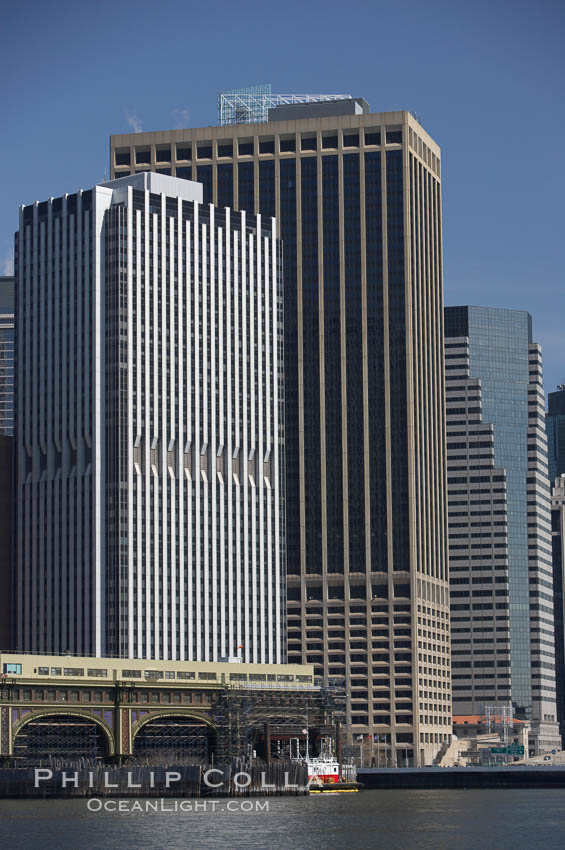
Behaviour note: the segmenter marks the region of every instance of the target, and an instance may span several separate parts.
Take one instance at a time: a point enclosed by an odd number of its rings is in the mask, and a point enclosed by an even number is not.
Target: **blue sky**
[[[403,108],[414,110],[442,148],[445,294],[447,304],[466,303],[531,310],[536,338],[544,347],[546,390],[565,380],[564,143],[565,5],[557,0],[473,0],[431,0],[327,2],[287,0],[283,5],[260,2],[115,0],[93,3],[24,1],[4,6],[0,31],[2,98],[0,229],[0,273],[9,271],[18,205],[90,186],[104,177],[108,167],[108,135],[140,127],[146,130],[215,124],[219,90],[270,81],[275,92],[349,93],[367,98],[374,112]]]

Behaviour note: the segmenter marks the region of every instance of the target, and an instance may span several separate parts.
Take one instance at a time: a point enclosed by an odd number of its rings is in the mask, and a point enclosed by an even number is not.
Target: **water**
[[[565,790],[554,789],[516,790],[470,790],[366,791],[355,794],[291,798],[273,798],[259,802],[261,806],[268,804],[268,811],[242,811],[242,800],[230,801],[236,811],[227,811],[228,800],[217,801],[215,807],[208,801],[206,811],[123,813],[88,812],[86,800],[0,801],[0,846],[5,850],[26,850],[31,847],[46,850],[179,850],[187,848],[202,850],[244,849],[249,850],[367,850],[377,848],[390,850],[531,850],[563,846],[565,825]],[[204,801],[185,800],[183,804],[203,806]],[[254,808],[257,800],[246,800],[243,805]],[[176,801],[167,798],[162,805],[172,807]],[[126,806],[131,807],[134,801],[126,800]]]

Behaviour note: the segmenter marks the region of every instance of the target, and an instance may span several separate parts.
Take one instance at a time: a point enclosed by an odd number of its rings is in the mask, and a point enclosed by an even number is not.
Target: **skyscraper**
[[[0,647],[13,647],[13,553],[12,538],[13,510],[13,437],[0,434]]]
[[[527,312],[466,306],[445,308],[447,431],[453,702],[454,714],[482,714],[486,705],[513,703],[515,717],[532,720],[531,742],[536,753],[560,745],[556,723],[550,507],[547,471],[541,350],[532,340],[531,316]]]
[[[282,332],[281,258],[272,220],[203,205],[201,185],[153,174],[112,181],[81,192],[22,207],[15,249],[18,287],[17,340],[17,648],[25,650],[188,660],[213,660],[238,654],[248,661],[279,662],[285,659]]]
[[[409,112],[370,113],[366,102],[361,98],[340,102],[291,105],[269,109],[269,122],[114,136],[111,140],[111,176],[147,169],[202,181],[205,200],[277,219],[284,252],[286,482],[289,660],[312,662],[325,677],[345,677],[350,694],[349,727],[351,734],[375,737],[392,762],[429,763],[450,735],[449,616],[444,445],[440,149]]]
[[[552,525],[553,573],[553,588],[555,631],[555,656],[556,670],[557,712],[561,737],[565,741],[565,474],[555,480],[552,492],[552,507],[551,511]]]
[[[14,302],[15,296],[13,276],[1,276],[0,281],[0,435],[9,436],[13,435],[14,393]]]
[[[555,479],[565,473],[565,385],[559,385],[556,392],[548,393],[548,412],[546,418],[546,424],[548,444],[548,470],[550,482],[553,487]]]
[[[13,510],[12,472],[13,448],[14,388],[14,311],[15,289],[13,276],[0,276],[0,283],[0,589],[0,646],[12,646],[12,532]]]

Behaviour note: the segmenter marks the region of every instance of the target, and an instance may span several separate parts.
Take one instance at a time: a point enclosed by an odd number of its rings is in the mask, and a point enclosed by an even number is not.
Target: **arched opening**
[[[14,740],[14,758],[18,764],[39,764],[57,759],[67,762],[79,759],[86,759],[90,761],[104,761],[108,753],[108,743],[106,734],[100,725],[94,720],[83,716],[58,714],[33,717],[21,727]]]
[[[146,761],[150,764],[185,764],[208,763],[216,748],[216,736],[214,730],[202,720],[186,716],[164,716],[152,719],[143,724],[135,736],[133,744],[133,756],[141,761]]]

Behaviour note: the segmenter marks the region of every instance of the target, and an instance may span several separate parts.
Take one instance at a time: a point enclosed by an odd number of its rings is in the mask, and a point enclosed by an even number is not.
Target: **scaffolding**
[[[15,737],[14,746],[14,761],[17,766],[38,765],[51,762],[54,757],[70,763],[78,759],[83,759],[93,763],[102,762],[107,754],[105,737],[99,725],[93,720],[79,716],[58,714],[33,719],[26,723]]]
[[[217,696],[213,711],[213,719],[217,732],[217,761],[227,762],[236,757],[251,758],[258,754],[269,761],[271,757],[288,759],[292,742],[302,742],[301,751],[306,751],[306,741],[310,742],[310,753],[316,752],[322,739],[334,736],[334,723],[343,717],[343,701],[339,692],[335,687],[328,686],[305,689],[279,688],[255,690],[243,685],[225,687]]]
[[[214,746],[214,735],[206,723],[190,717],[174,716],[166,716],[150,720],[139,730],[134,739],[133,756],[137,762],[152,765],[182,764],[184,765],[207,764]]]
[[[352,99],[351,94],[273,94],[271,84],[264,84],[219,92],[218,100],[218,116],[220,125],[241,124],[268,122],[268,110],[277,106],[284,105],[339,101]]]
[[[509,739],[512,735],[513,723],[513,709],[512,704],[494,704],[494,705],[484,705],[484,721],[488,734],[498,734],[501,743],[507,744]]]

